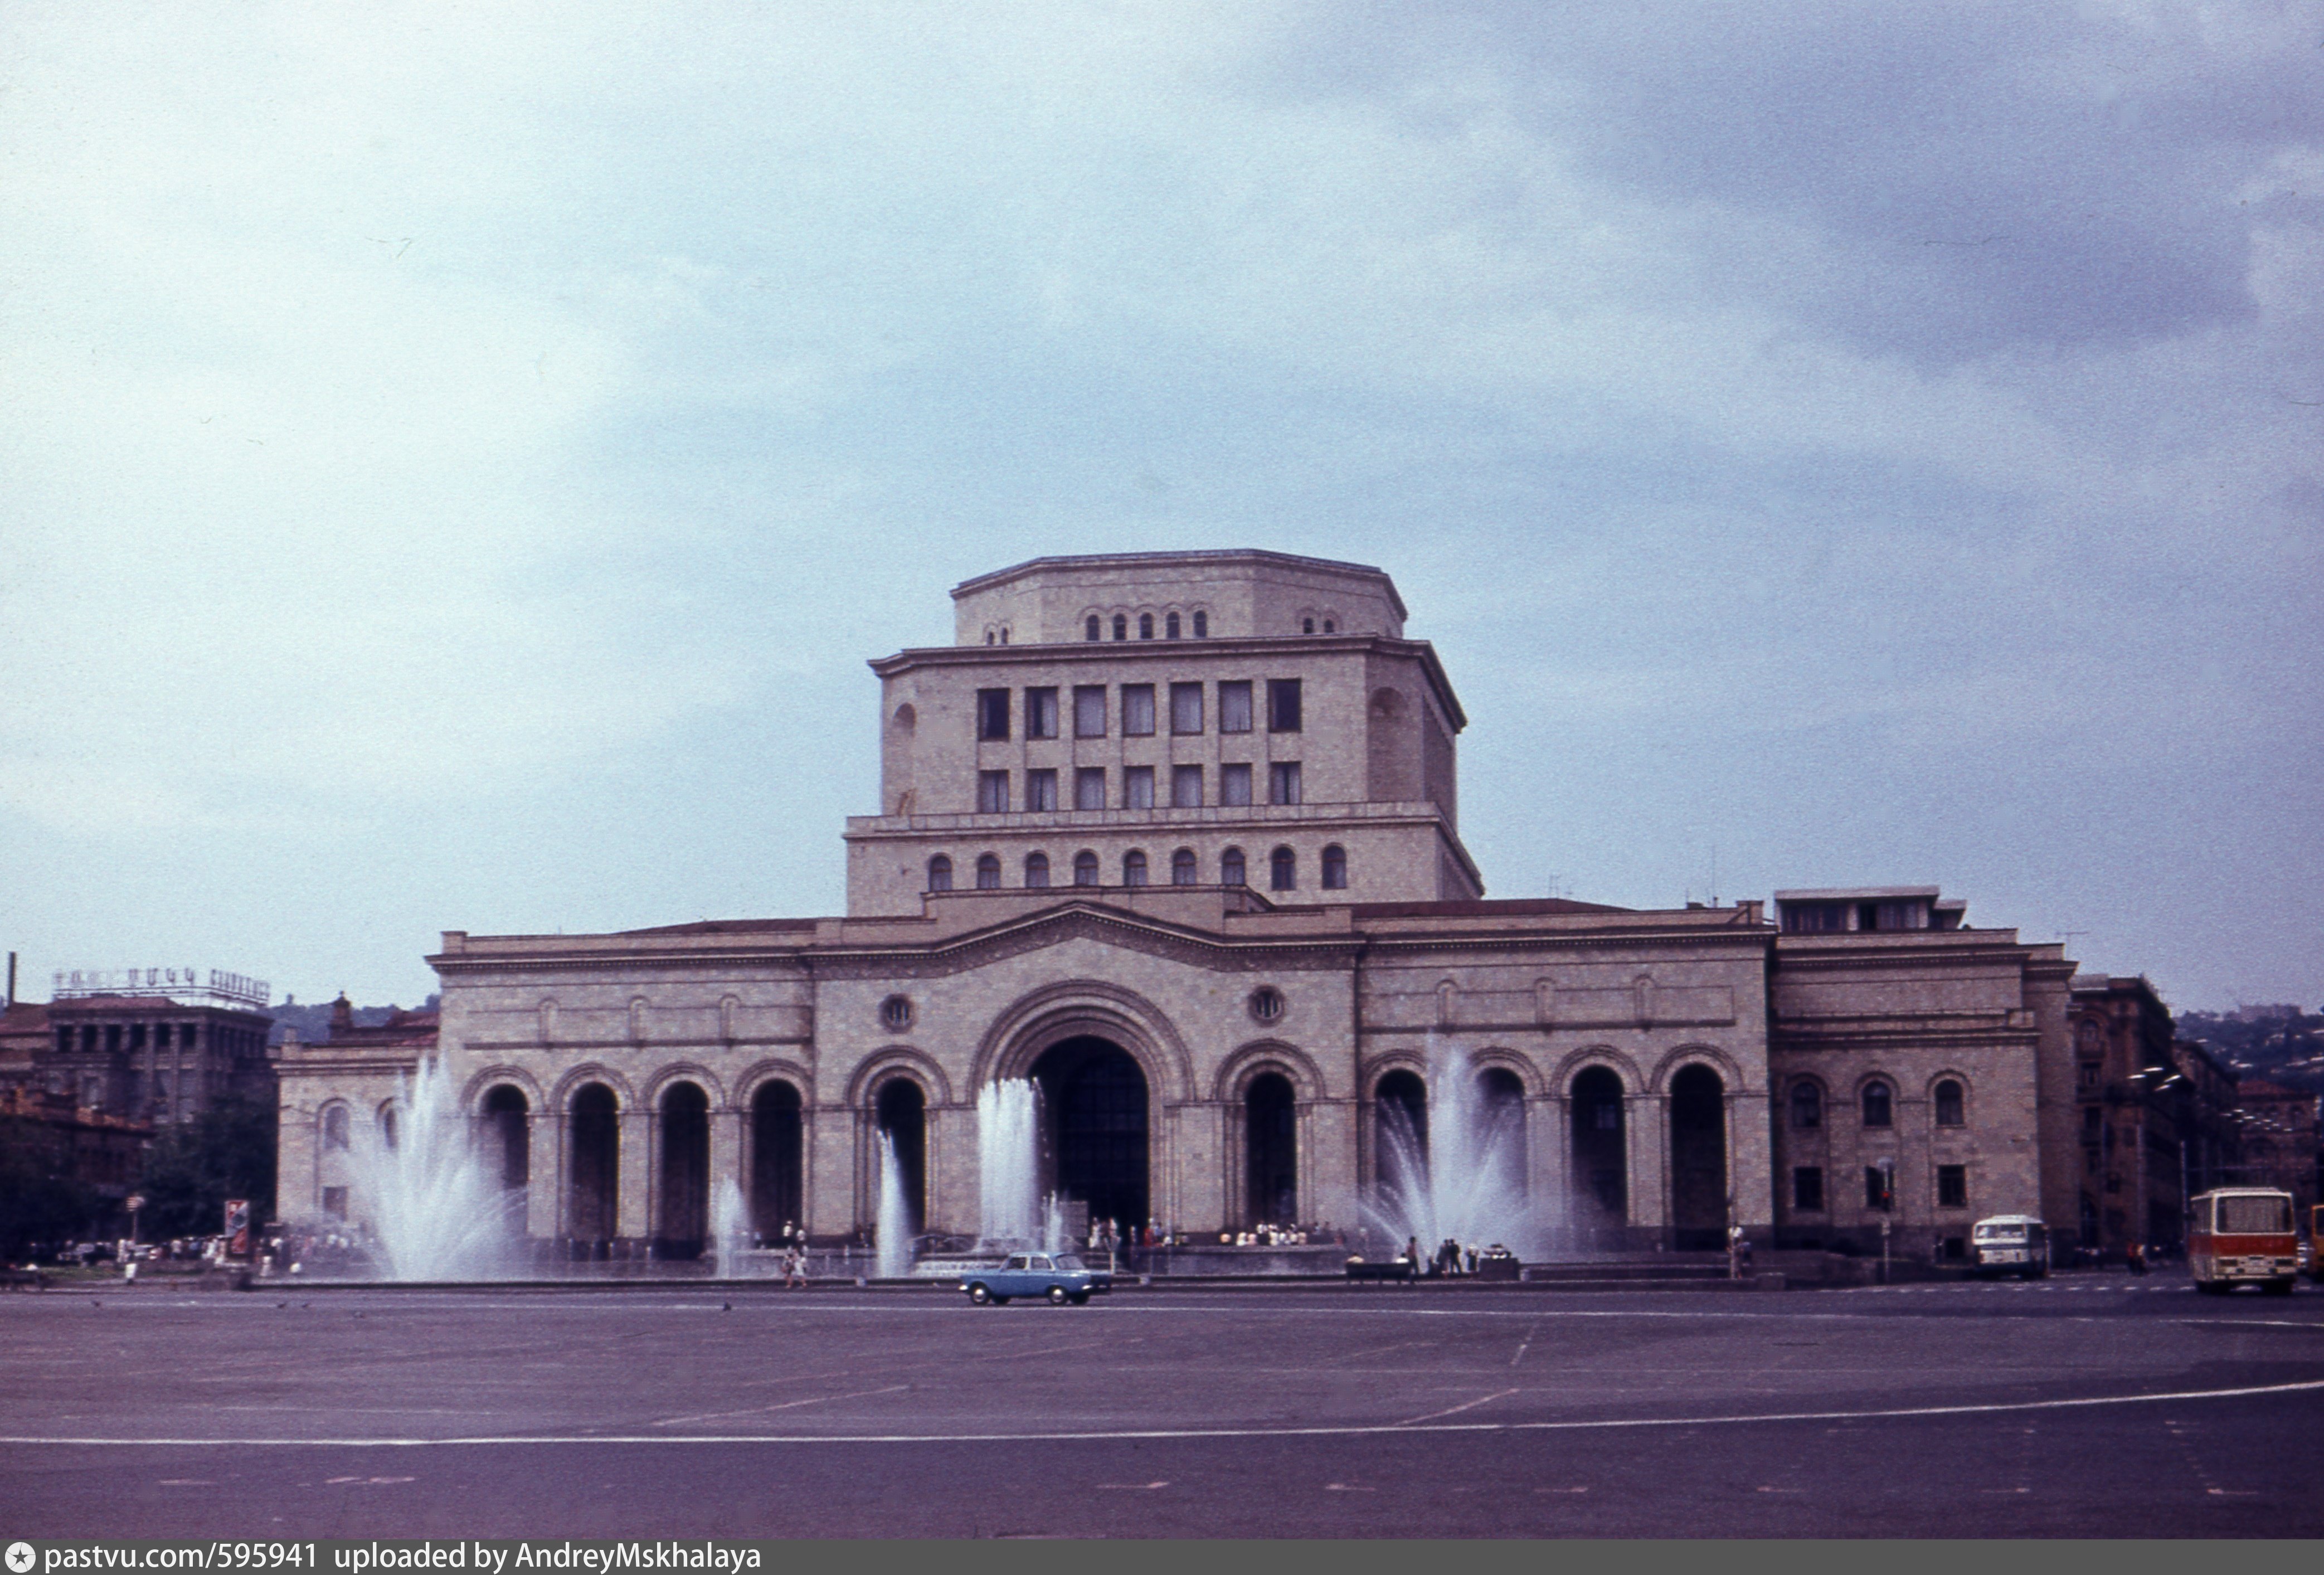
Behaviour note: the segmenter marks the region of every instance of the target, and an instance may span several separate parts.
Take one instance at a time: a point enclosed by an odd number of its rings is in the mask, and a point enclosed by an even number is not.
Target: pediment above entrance
[[[812,961],[815,972],[823,979],[939,978],[1001,964],[1013,958],[1081,944],[1212,972],[1296,969],[1352,965],[1357,943],[1353,935],[1239,935],[1169,923],[1094,901],[1081,899],[933,942],[817,953]]]

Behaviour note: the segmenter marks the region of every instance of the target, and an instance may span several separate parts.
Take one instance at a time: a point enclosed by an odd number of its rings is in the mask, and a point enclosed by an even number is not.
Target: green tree
[[[272,1218],[278,1116],[274,1106],[235,1099],[219,1102],[190,1121],[166,1131],[152,1147],[141,1188],[148,1202],[143,1219],[145,1234],[151,1238],[212,1234],[222,1230],[224,1203],[231,1198],[250,1200],[255,1222]]]
[[[29,1257],[37,1246],[57,1244],[88,1235],[106,1205],[94,1190],[63,1174],[66,1149],[56,1128],[19,1117],[0,1118],[0,1257],[14,1262]]]

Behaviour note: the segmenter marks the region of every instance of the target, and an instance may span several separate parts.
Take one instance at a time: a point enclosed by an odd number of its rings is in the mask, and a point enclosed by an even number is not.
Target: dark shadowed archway
[[[567,1235],[578,1241],[600,1245],[613,1239],[618,1215],[619,1120],[615,1095],[604,1084],[592,1082],[576,1091],[570,1108],[567,1213]]]
[[[522,1191],[529,1184],[530,1153],[529,1102],[521,1089],[503,1082],[487,1091],[482,1104],[483,1125],[486,1134],[486,1151],[496,1157],[500,1187],[509,1192]]]
[[[1669,1104],[1673,1246],[1681,1250],[1706,1250],[1724,1248],[1727,1216],[1724,1083],[1710,1067],[1695,1064],[1682,1069],[1671,1081]]]
[[[778,1242],[786,1225],[797,1226],[803,1221],[804,1157],[802,1101],[799,1091],[788,1082],[775,1081],[761,1086],[753,1097],[752,1107],[752,1206],[753,1228],[761,1243]]]
[[[1626,1114],[1623,1088],[1618,1073],[1604,1066],[1591,1066],[1576,1074],[1570,1087],[1571,1133],[1572,1223],[1590,1245],[1612,1245],[1596,1240],[1597,1232],[1622,1228],[1628,1223]]]
[[[1477,1089],[1480,1107],[1497,1175],[1518,1199],[1529,1196],[1529,1171],[1524,1085],[1517,1074],[1505,1067],[1488,1067],[1477,1075]]]
[[[1279,1073],[1268,1072],[1252,1078],[1244,1097],[1246,1174],[1244,1223],[1253,1227],[1263,1224],[1290,1226],[1298,1221],[1296,1096],[1289,1080]]]
[[[893,1142],[904,1199],[916,1234],[926,1218],[926,1101],[923,1090],[908,1077],[897,1076],[880,1086],[874,1103],[877,1128]]]
[[[709,1118],[707,1094],[693,1082],[678,1082],[665,1091],[660,1102],[659,1218],[656,1233],[655,1256],[674,1258],[699,1257],[708,1234]]]
[[[1148,1090],[1138,1062],[1117,1043],[1093,1036],[1078,1036],[1052,1045],[1034,1064],[1031,1075],[1040,1086],[1045,1153],[1043,1165],[1045,1189],[1088,1205],[1090,1219],[1116,1220],[1125,1230],[1149,1222]]]
[[[1428,1118],[1426,1087],[1418,1073],[1400,1068],[1380,1076],[1374,1090],[1374,1165],[1376,1180],[1381,1190],[1407,1196],[1416,1195],[1422,1185],[1427,1156]]]

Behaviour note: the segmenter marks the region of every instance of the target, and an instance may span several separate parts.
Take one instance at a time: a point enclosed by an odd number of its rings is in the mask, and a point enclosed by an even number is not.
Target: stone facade
[[[503,1136],[521,1124],[530,1234],[586,1255],[697,1251],[715,1196],[739,1188],[764,1237],[794,1221],[820,1240],[856,1237],[875,1220],[881,1137],[889,1135],[925,1231],[973,1235],[981,1217],[976,1100],[996,1077],[1043,1084],[1047,1180],[1102,1216],[1205,1236],[1265,1223],[1351,1226],[1382,1180],[1397,1112],[1425,1120],[1461,1076],[1517,1123],[1536,1249],[1713,1247],[1733,1223],[1757,1236],[1855,1242],[1889,1216],[1905,1252],[1939,1251],[1978,1214],[2039,1208],[2044,1060],[2063,1051],[2067,962],[2007,931],[1972,931],[1935,891],[1779,895],[1777,923],[1756,902],[1643,912],[1563,900],[1492,901],[1458,836],[1454,741],[1466,721],[1430,646],[1404,637],[1405,607],[1379,569],[1244,551],[1035,560],[955,590],[958,644],[880,659],[882,813],[848,821],[845,916],[710,922],[598,935],[444,935],[439,1052],[467,1109]],[[318,1158],[290,1129],[386,1097],[393,1053],[285,1076],[285,1175],[307,1176],[283,1207],[319,1208]],[[1219,802],[1231,767],[1250,767],[1252,802]],[[1894,1193],[1868,1204],[1861,1173],[1886,1160]],[[1889,1088],[1886,1126],[1858,1119],[1873,1081]],[[1793,1090],[1813,1084],[1817,1121],[1791,1125]],[[1820,1207],[1802,1205],[1798,1171],[1822,1171]]]

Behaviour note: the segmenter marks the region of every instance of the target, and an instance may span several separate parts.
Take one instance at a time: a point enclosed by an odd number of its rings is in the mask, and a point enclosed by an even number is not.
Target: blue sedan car
[[[1001,1305],[1017,1296],[1042,1296],[1053,1304],[1084,1305],[1093,1294],[1109,1294],[1111,1288],[1111,1272],[1090,1267],[1077,1256],[1070,1253],[1021,1253],[1010,1256],[1001,1266],[964,1276],[961,1286],[973,1304]]]

